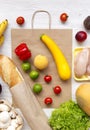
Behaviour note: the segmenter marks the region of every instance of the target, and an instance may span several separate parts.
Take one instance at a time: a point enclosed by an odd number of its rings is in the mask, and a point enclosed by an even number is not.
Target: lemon
[[[38,54],[40,55],[36,55],[36,57],[34,59],[34,66],[40,70],[42,70],[46,68],[47,68],[48,64],[48,58],[46,56],[42,55]]]

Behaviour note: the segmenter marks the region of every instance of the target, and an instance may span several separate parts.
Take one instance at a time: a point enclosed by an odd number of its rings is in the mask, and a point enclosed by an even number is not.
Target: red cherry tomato
[[[45,77],[44,75],[44,81],[48,83],[51,82],[52,78],[50,75],[46,75]]]
[[[17,24],[22,25],[25,21],[25,19],[21,16],[19,16],[16,20]]]
[[[60,86],[55,86],[54,89],[53,89],[55,94],[60,94],[62,90]]]
[[[47,105],[52,104],[53,101],[51,97],[47,97],[44,99],[44,103]]]
[[[60,15],[60,19],[62,22],[66,22],[68,17],[67,13],[63,13]]]
[[[82,42],[86,40],[87,38],[87,33],[84,31],[80,31],[76,33],[75,38],[77,41]]]

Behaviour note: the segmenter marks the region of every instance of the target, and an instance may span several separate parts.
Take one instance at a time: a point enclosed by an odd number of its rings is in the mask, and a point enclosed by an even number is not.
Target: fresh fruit
[[[0,37],[3,35],[8,25],[8,20],[6,19],[0,23]]]
[[[85,28],[85,29],[90,30],[90,16],[87,16],[84,21],[83,23]]]
[[[79,86],[76,91],[76,99],[78,104],[82,109],[84,111],[90,116],[90,83],[86,83],[79,85]]]
[[[68,17],[67,13],[63,13],[60,15],[60,19],[62,22],[66,22],[68,18]]]
[[[22,69],[25,71],[27,71],[31,69],[31,64],[28,62],[23,62],[22,65]]]
[[[40,38],[43,43],[47,46],[51,53],[55,61],[57,68],[58,73],[60,77],[62,80],[66,80],[70,79],[71,75],[71,72],[70,67],[65,57],[59,47],[50,37],[45,34],[43,34],[43,36],[42,34]]]
[[[84,31],[80,31],[76,33],[75,38],[78,42],[82,42],[86,40],[87,38],[87,33]]]
[[[44,103],[47,105],[52,104],[53,101],[51,97],[47,97],[44,99]]]
[[[20,16],[16,19],[17,24],[21,25],[24,24],[25,20],[24,17]]]
[[[35,70],[32,70],[29,74],[30,78],[34,80],[38,78],[39,76],[39,72]]]
[[[2,85],[0,83],[0,94],[2,91]]]
[[[1,47],[4,41],[4,36],[3,34],[0,38],[0,45]]]
[[[29,59],[30,57],[31,59],[31,52],[27,46],[26,43],[21,43],[15,48],[15,52],[17,56],[18,56],[20,60],[25,61]]]
[[[36,57],[34,59],[34,66],[40,70],[42,70],[46,68],[47,68],[48,64],[48,58],[46,56],[42,55],[36,55]]]
[[[39,94],[42,90],[42,85],[38,83],[37,83],[35,84],[34,84],[33,88],[33,92],[37,94]]]
[[[46,75],[44,76],[44,80],[46,83],[50,83],[52,79],[52,76],[50,75]]]
[[[60,86],[55,86],[53,89],[55,94],[60,94],[62,90]]]

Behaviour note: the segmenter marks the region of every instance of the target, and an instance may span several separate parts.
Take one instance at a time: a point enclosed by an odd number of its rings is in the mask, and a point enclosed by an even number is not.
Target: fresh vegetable
[[[39,76],[39,72],[35,70],[32,70],[29,74],[30,78],[34,80],[38,78]]]
[[[31,59],[31,52],[27,46],[26,43],[21,43],[15,48],[15,52],[17,56],[18,56],[20,60],[25,61],[29,59],[30,57]]]
[[[70,79],[71,75],[71,72],[70,67],[65,57],[59,47],[50,37],[45,34],[43,34],[43,36],[42,34],[40,38],[43,43],[47,46],[51,53],[55,61],[57,67],[58,73],[60,77],[62,80],[66,80]]]
[[[0,83],[0,94],[2,91],[2,85]]]
[[[24,17],[20,16],[16,19],[17,24],[21,25],[24,24],[25,20]]]
[[[37,94],[39,94],[42,90],[42,85],[38,83],[37,83],[35,84],[34,84],[33,88],[33,92]]]
[[[67,13],[63,13],[60,15],[60,19],[62,22],[66,22],[68,18],[68,17]]]
[[[40,55],[36,55],[36,57],[34,59],[34,66],[39,69],[42,70],[46,68],[47,68],[48,64],[48,58],[46,56],[39,54]]]
[[[79,86],[76,91],[76,99],[79,106],[90,116],[90,83],[86,83],[79,85]]]
[[[31,68],[31,64],[28,62],[23,62],[22,65],[21,65],[23,70],[26,71],[30,70]]]
[[[46,75],[44,76],[44,80],[46,83],[50,83],[52,79],[52,76],[50,75]]]
[[[90,30],[90,16],[87,16],[84,21],[83,23],[85,28],[85,29]]]
[[[83,110],[81,109],[80,108],[74,101],[68,101],[66,102],[61,104],[59,108],[56,109],[52,112],[50,117],[48,121],[50,126],[51,126],[53,130],[89,130],[90,126],[90,120],[89,118]]]
[[[55,94],[60,94],[62,90],[60,86],[55,86],[53,89]]]
[[[8,20],[6,19],[0,23],[0,37],[3,35],[8,25]]]
[[[52,103],[53,101],[51,97],[47,97],[44,99],[44,103],[47,105],[53,104]]]
[[[87,33],[84,31],[80,31],[76,33],[75,38],[78,42],[82,42],[86,40],[87,38]]]

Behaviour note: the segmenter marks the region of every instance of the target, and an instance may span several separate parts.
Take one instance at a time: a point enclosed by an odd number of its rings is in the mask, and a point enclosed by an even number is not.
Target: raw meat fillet
[[[81,52],[76,55],[74,62],[74,72],[76,76],[76,77],[80,77],[84,75],[86,72],[87,67],[88,63],[89,55],[89,49],[88,48],[84,48]]]

